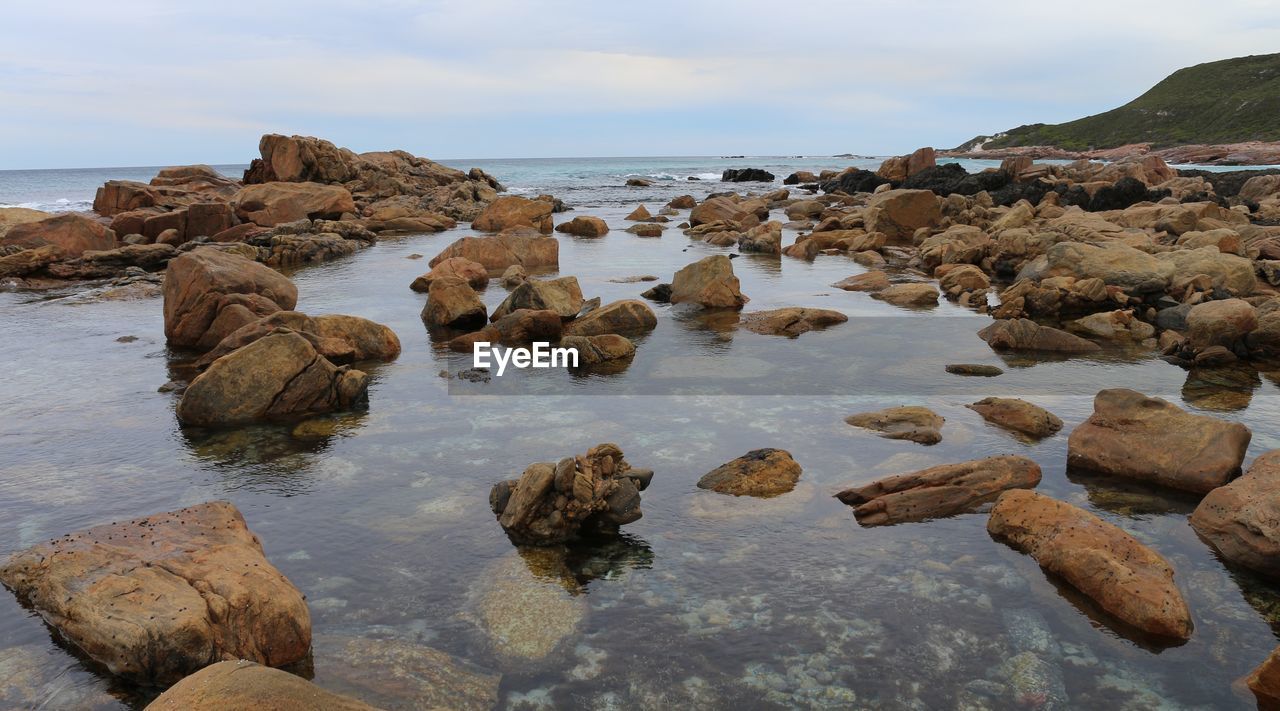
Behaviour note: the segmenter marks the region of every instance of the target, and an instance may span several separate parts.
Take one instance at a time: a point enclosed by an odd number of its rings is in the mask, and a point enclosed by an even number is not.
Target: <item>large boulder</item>
[[[852,415],[845,418],[845,422],[849,425],[878,432],[883,437],[890,439],[907,440],[927,445],[936,444],[942,440],[941,429],[946,419],[923,406],[898,406],[875,411]]]
[[[294,309],[297,301],[297,289],[290,280],[275,270],[241,256],[213,248],[199,248],[183,254],[168,263],[163,287],[165,333],[170,345],[208,350],[235,330],[275,311]]]
[[[555,311],[562,319],[572,319],[583,309],[584,301],[577,277],[569,276],[550,280],[528,280],[516,287],[490,316],[490,320],[495,321],[519,309]]]
[[[519,309],[505,315],[478,331],[453,338],[448,345],[451,350],[461,352],[472,352],[475,344],[481,342],[511,345],[524,345],[534,341],[552,342],[560,339],[563,329],[563,320],[556,312],[548,310],[537,310]]]
[[[720,308],[741,309],[749,299],[740,292],[739,280],[734,274],[731,260],[726,255],[712,255],[684,267],[677,272],[671,284],[671,293],[670,302],[674,304],[689,303],[706,308]]]
[[[727,169],[722,172],[721,182],[771,182],[775,180],[775,176],[771,173],[765,170],[757,168],[742,168],[738,169]]]
[[[1177,268],[1168,262],[1120,242],[1109,242],[1098,245],[1072,242],[1060,242],[1049,247],[1045,255],[1033,261],[1019,274],[1019,278],[1028,277],[1038,280],[1058,276],[1070,276],[1080,279],[1099,278],[1107,285],[1119,287],[1127,292],[1137,294],[1163,291],[1168,285]]]
[[[343,183],[355,179],[358,172],[355,165],[358,159],[355,153],[346,148],[340,148],[326,140],[308,137],[268,134],[261,137],[259,144],[261,159],[256,172],[246,171],[245,183],[260,183],[274,181],[291,182]]]
[[[1227,560],[1274,579],[1280,579],[1280,450],[1271,450],[1259,456],[1244,475],[1209,492],[1196,508],[1190,519],[1192,527]]]
[[[1070,353],[1089,353],[1099,351],[1100,347],[1095,343],[1058,329],[1040,325],[1028,319],[1000,319],[978,332],[978,336],[996,350],[1019,350]]]
[[[608,334],[629,335],[639,335],[655,329],[657,322],[656,316],[651,308],[640,300],[620,300],[597,308],[565,325],[563,332],[565,336],[592,336]]]
[[[743,208],[739,203],[728,197],[721,196],[709,198],[691,209],[688,223],[693,227],[717,222],[734,223],[740,223],[747,219],[752,213]]]
[[[490,494],[491,507],[500,524],[514,542],[524,545],[555,545],[577,538],[585,530],[616,531],[618,527],[641,519],[640,494],[651,481],[653,471],[632,469],[617,445],[605,443],[592,448],[583,455],[561,459],[558,463],[536,463],[527,467],[519,479],[500,482],[493,487]]]
[[[197,369],[203,370],[219,358],[275,332],[285,329],[299,333],[308,339],[320,354],[334,364],[342,364],[373,360],[391,361],[399,355],[401,347],[398,337],[389,327],[360,317],[344,315],[323,315],[312,317],[298,311],[278,311],[238,329],[227,336],[195,362]]]
[[[1196,350],[1218,345],[1229,348],[1259,327],[1258,314],[1253,305],[1241,299],[1223,299],[1196,304],[1186,313],[1187,334],[1191,344]]]
[[[221,660],[244,659],[275,667],[303,660],[309,652],[311,637],[310,617],[303,595],[265,558],[259,539],[249,530],[240,512],[230,502],[216,501],[153,516],[98,526],[57,538],[13,555],[0,569],[0,579],[76,649],[115,674],[144,685],[166,685]]]
[[[941,219],[941,200],[933,192],[926,190],[911,190],[899,189],[877,193],[871,197],[864,212],[864,221],[867,231],[884,233],[891,241],[909,241],[917,229],[937,226]]]
[[[242,660],[227,660],[210,665],[185,678],[167,690],[146,707],[146,711],[315,711],[322,709],[336,711],[377,711],[377,709],[355,699],[330,692],[292,673]]]
[[[1101,390],[1095,397],[1093,414],[1072,432],[1068,441],[1068,466],[1115,477],[1145,481],[1202,494],[1224,485],[1238,474],[1251,437],[1250,429],[1241,424],[1189,413],[1162,399],[1149,397],[1129,389]]]
[[[345,187],[311,182],[294,183],[288,182],[272,182],[260,184],[247,185],[238,192],[231,201],[238,217],[258,225],[268,227],[305,219],[340,219],[344,213],[354,213],[356,209],[352,195]]]
[[[527,270],[558,267],[559,242],[554,238],[542,236],[535,232],[512,231],[492,236],[481,237],[469,236],[461,238],[447,247],[428,263],[433,268],[444,260],[456,257],[463,257],[482,265],[491,272],[501,273],[512,266],[519,266]]]
[[[203,202],[190,204],[185,211],[184,236],[187,240],[199,237],[212,237],[240,224],[233,208],[228,202]]]
[[[4,237],[7,232],[15,226],[22,224],[41,221],[55,216],[54,214],[38,210],[19,207],[0,207],[0,238]]]
[[[766,498],[780,495],[793,490],[803,470],[788,451],[772,448],[756,449],[722,465],[704,475],[697,483],[698,488],[710,490],[725,494]]]
[[[428,326],[437,327],[460,328],[480,326],[486,322],[486,307],[477,294],[465,280],[457,277],[444,277],[432,281],[428,294],[428,300],[421,313],[421,318]]]
[[[567,336],[561,339],[559,347],[574,349],[578,354],[577,367],[586,368],[603,364],[628,360],[635,355],[636,348],[633,342],[624,336],[613,334],[603,334],[591,336]]]
[[[416,233],[430,233],[443,231],[457,226],[456,220],[434,211],[435,206],[429,200],[411,195],[397,195],[365,206],[362,212],[366,226],[371,230],[377,232]]]
[[[862,526],[872,526],[919,521],[948,516],[968,511],[993,500],[1006,490],[1017,488],[1032,489],[1041,481],[1041,469],[1035,462],[1024,457],[1004,455],[952,464],[940,465],[915,472],[888,477],[866,485],[842,491],[835,496],[844,503],[855,507],[855,517]]]
[[[471,228],[478,231],[497,232],[518,227],[527,227],[535,229],[543,234],[551,234],[553,222],[551,217],[554,206],[552,203],[515,196],[502,196],[493,201],[472,221]]]
[[[1280,196],[1280,175],[1273,174],[1269,175],[1260,175],[1250,178],[1244,182],[1239,191],[1238,196],[1243,200],[1256,202]]]
[[[768,254],[781,254],[782,224],[777,221],[770,221],[751,228],[740,236],[737,243],[740,251],[744,253],[753,252]]]
[[[1201,274],[1209,276],[1214,287],[1225,290],[1237,296],[1249,296],[1257,289],[1257,279],[1253,262],[1247,258],[1221,252],[1216,246],[1206,246],[1195,249],[1184,249],[1161,253],[1156,256],[1158,260],[1169,266],[1174,281],[1191,278]]]
[[[111,250],[117,246],[115,233],[100,223],[75,213],[67,213],[37,221],[26,222],[12,226],[0,238],[0,247],[16,247],[24,249],[32,249],[48,246],[56,247],[64,258],[78,257],[86,251],[98,251]]]
[[[1174,580],[1174,571],[1166,559],[1119,528],[1082,509],[1028,490],[1011,490],[1001,495],[993,508],[988,523],[989,534],[1032,556],[1042,566],[1094,601],[1105,611],[1132,627],[1155,636],[1172,640],[1187,640],[1192,633],[1192,620],[1187,606]]]
[[[848,321],[848,317],[842,312],[826,309],[787,307],[780,309],[742,314],[741,326],[753,332],[768,335],[779,335],[794,338],[812,330],[819,330]]]
[[[368,377],[364,372],[334,365],[319,353],[307,338],[298,333],[280,329],[216,360],[188,386],[178,404],[176,412],[179,421],[186,425],[203,426],[225,426],[351,409],[367,398]]]
[[[488,271],[483,265],[463,257],[452,257],[441,261],[433,265],[431,271],[418,277],[411,283],[410,288],[416,292],[428,292],[431,282],[436,279],[444,277],[454,277],[463,279],[475,289],[481,289],[487,286],[490,277]]]
[[[555,231],[576,236],[592,238],[604,236],[610,230],[607,224],[602,218],[591,216],[578,216],[555,227]]]

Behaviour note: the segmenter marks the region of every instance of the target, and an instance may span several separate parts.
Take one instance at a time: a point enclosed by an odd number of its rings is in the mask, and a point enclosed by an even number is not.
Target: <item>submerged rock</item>
[[[497,706],[501,675],[475,666],[435,648],[397,639],[317,636],[314,647],[316,674],[329,688],[341,691],[388,709],[448,709],[452,711],[489,711]]]
[[[996,366],[983,364],[949,364],[945,366],[945,371],[949,373],[965,376],[992,377],[1002,375],[1004,371],[1000,368]]]
[[[146,711],[308,711],[316,709],[336,711],[378,711],[374,707],[352,698],[332,693],[294,674],[243,660],[228,660],[207,666],[171,687],[146,707]]]
[[[991,513],[987,528],[991,535],[1032,556],[1043,568],[1057,575],[1098,604],[1104,610],[1132,627],[1155,636],[1175,640],[1187,640],[1192,633],[1192,620],[1186,604],[1174,580],[1174,570],[1164,558],[1119,528],[1081,509],[1031,491],[1011,490],[1001,495]]]
[[[1271,450],[1258,457],[1245,475],[1209,492],[1196,508],[1190,519],[1191,526],[1226,559],[1274,579],[1280,579],[1280,450]]]
[[[697,483],[697,487],[735,496],[750,496],[762,498],[777,496],[792,491],[803,470],[787,451],[773,448],[756,449],[723,465],[704,475]]]
[[[690,303],[706,308],[720,308],[741,309],[749,299],[741,293],[739,281],[734,274],[731,260],[726,255],[713,255],[686,266],[677,272],[671,284],[670,304]]]
[[[1034,440],[1038,440],[1053,435],[1063,427],[1062,420],[1047,410],[1024,400],[1013,398],[989,397],[965,406],[983,417],[986,421]]]
[[[520,553],[511,553],[485,569],[478,578],[477,623],[484,632],[497,658],[503,663],[521,670],[550,657],[578,634],[587,612],[585,596],[573,595],[557,582],[546,580],[535,574]]]
[[[1101,390],[1095,398],[1093,414],[1072,432],[1068,441],[1068,466],[1113,476],[1146,481],[1202,494],[1225,484],[1238,473],[1251,437],[1250,430],[1243,425],[1187,412],[1162,399],[1149,397],[1129,389]]]
[[[839,311],[825,309],[789,307],[780,309],[743,314],[740,323],[747,330],[766,335],[779,335],[794,338],[809,331],[825,329],[830,326],[847,322],[849,318]]]
[[[553,545],[577,538],[584,528],[616,531],[619,526],[638,520],[641,516],[639,492],[648,486],[653,473],[648,470],[633,470],[623,457],[621,450],[614,444],[601,444],[576,457],[567,457],[558,463],[536,463],[529,466],[519,479],[501,482],[493,487],[490,494],[490,504],[504,530],[515,543],[533,545]]]
[[[302,594],[265,559],[259,539],[248,529],[239,511],[230,502],[216,501],[145,518],[99,526],[64,536],[13,555],[0,569],[0,581],[40,613],[43,619],[78,649],[115,674],[140,684],[165,685],[223,659],[246,659],[275,667],[299,661],[307,655],[311,640],[310,616]]]
[[[927,408],[919,406],[899,406],[881,410],[853,415],[845,418],[845,422],[853,426],[878,431],[884,438],[907,440],[927,445],[935,444],[942,441],[941,428],[946,420]]]
[[[841,502],[855,507],[855,516],[862,526],[873,526],[926,520],[961,513],[992,500],[1005,490],[1016,488],[1034,488],[1041,479],[1041,468],[1033,461],[1023,457],[1005,455],[932,467],[912,473],[893,476],[866,485],[845,490],[835,495]]]

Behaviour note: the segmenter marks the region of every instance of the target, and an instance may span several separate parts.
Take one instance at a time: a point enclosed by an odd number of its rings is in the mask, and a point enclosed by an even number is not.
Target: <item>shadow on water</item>
[[[1202,497],[1191,493],[1076,468],[1069,467],[1066,472],[1067,480],[1084,487],[1090,503],[1099,509],[1127,517],[1158,516],[1171,514],[1190,515]]]
[[[652,567],[655,556],[649,544],[640,537],[624,533],[614,535],[594,534],[573,542],[556,546],[517,546],[517,552],[531,573],[538,578],[556,583],[572,594],[585,594],[592,582],[599,580],[612,580],[633,569],[647,569]]]
[[[1206,368],[1190,368],[1181,391],[1182,398],[1186,403],[1203,410],[1222,412],[1232,412],[1244,410],[1250,405],[1255,391],[1261,387],[1263,381],[1257,370],[1247,365],[1232,367]]]

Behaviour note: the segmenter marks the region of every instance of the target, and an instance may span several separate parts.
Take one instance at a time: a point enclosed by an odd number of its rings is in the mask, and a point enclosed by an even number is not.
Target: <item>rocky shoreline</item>
[[[1167,163],[1183,165],[1266,166],[1280,165],[1280,143],[1253,141],[1240,143],[1213,145],[1194,144],[1163,147],[1156,147],[1149,143],[1130,144],[1113,148],[1082,151],[1071,151],[1052,146],[1025,146],[985,149],[980,144],[969,148],[938,151],[941,157],[998,160],[1021,157],[1037,159],[1120,161],[1155,155]]]

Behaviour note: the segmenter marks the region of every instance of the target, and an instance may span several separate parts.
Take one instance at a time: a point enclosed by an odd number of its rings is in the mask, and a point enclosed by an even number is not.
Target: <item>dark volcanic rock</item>
[[[726,169],[723,173],[721,178],[722,182],[774,182],[775,176],[771,173],[762,169],[754,168],[743,168],[741,169]]]
[[[891,182],[871,171],[859,169],[849,169],[841,173],[834,178],[820,183],[819,188],[826,193],[843,192],[850,195],[860,192],[872,192],[880,185]]]
[[[1139,202],[1148,201],[1155,202],[1171,194],[1166,190],[1150,190],[1144,183],[1133,177],[1126,177],[1116,181],[1113,185],[1100,188],[1093,195],[1086,207],[1087,211],[1098,211],[1124,209]]]

